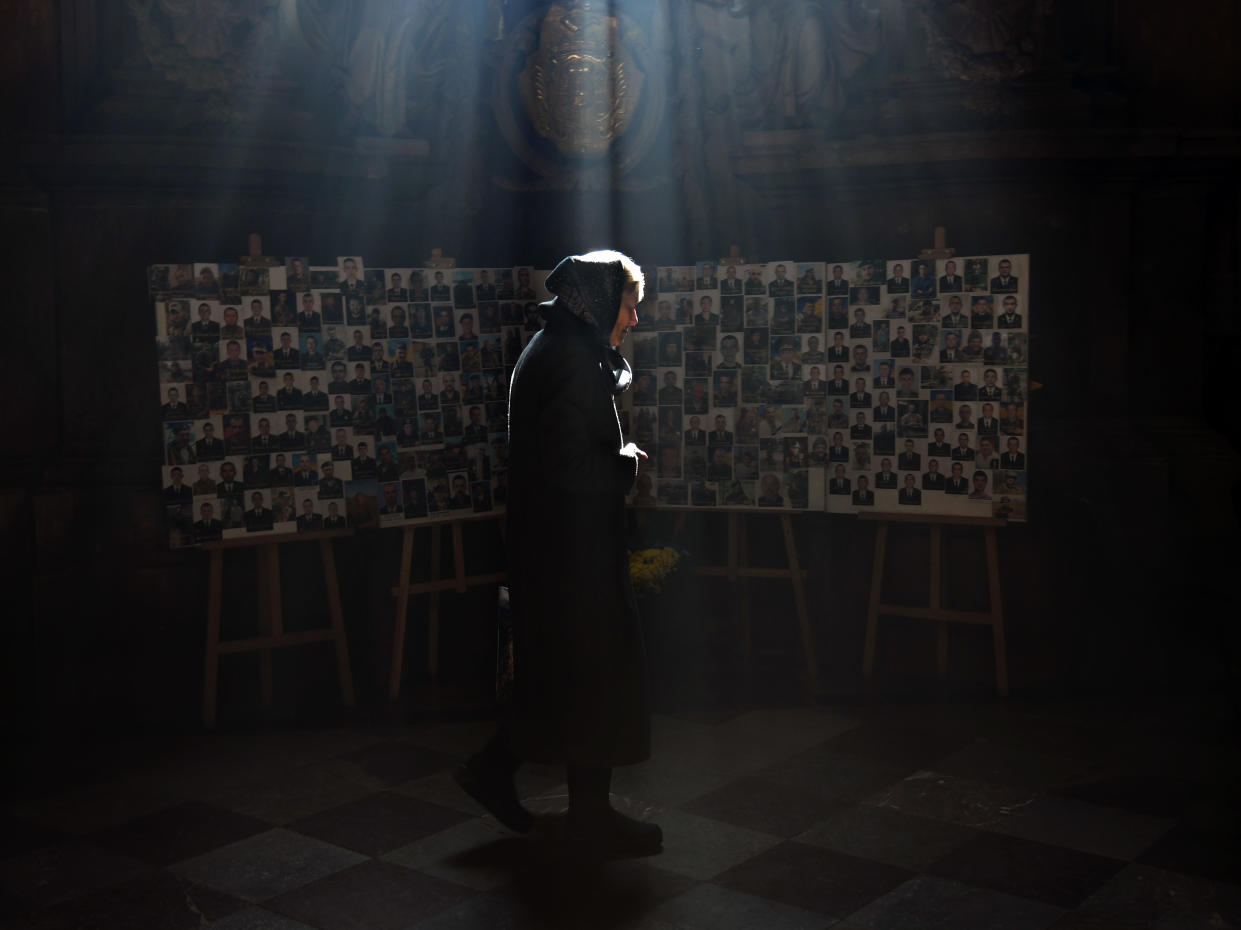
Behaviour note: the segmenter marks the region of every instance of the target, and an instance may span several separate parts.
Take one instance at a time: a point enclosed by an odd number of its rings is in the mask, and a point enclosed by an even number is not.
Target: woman
[[[528,343],[517,363],[510,386],[508,544],[514,652],[513,699],[501,728],[488,746],[458,769],[457,782],[502,822],[521,833],[530,829],[532,819],[517,799],[512,777],[522,761],[566,765],[569,794],[569,835],[605,852],[646,853],[657,851],[663,839],[659,826],[627,818],[609,806],[611,767],[644,761],[650,753],[650,724],[639,621],[628,569],[625,500],[644,452],[622,438],[613,397],[628,387],[633,374],[617,349],[636,320],[644,284],[641,268],[621,253],[606,251],[565,258],[548,277],[546,287],[556,298],[539,306],[546,325]]]

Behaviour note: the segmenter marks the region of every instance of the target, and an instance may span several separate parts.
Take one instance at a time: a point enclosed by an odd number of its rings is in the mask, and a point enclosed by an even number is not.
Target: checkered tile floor
[[[479,812],[448,777],[452,766],[488,738],[490,724],[473,723],[202,736],[192,743],[145,753],[87,784],[9,804],[4,820],[0,928],[95,928],[255,930],[457,928],[897,928],[1092,928],[1241,927],[1241,875],[1235,751],[1224,712],[1215,720],[1199,706],[1136,709],[1118,704],[996,704],[766,710],[706,717],[658,716],[653,760],[615,774],[615,803],[664,827],[665,848],[658,856],[591,866],[572,860],[554,834],[566,798],[560,772],[524,768],[519,787],[541,823],[533,838],[515,837]]]

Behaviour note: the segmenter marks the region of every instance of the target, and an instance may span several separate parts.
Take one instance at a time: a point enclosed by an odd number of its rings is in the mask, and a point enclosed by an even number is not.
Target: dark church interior
[[[1239,539],[1241,419],[1226,411],[1236,379],[1241,248],[1241,7],[1233,0],[1007,0],[49,0],[13,0],[1,35],[7,170],[0,193],[13,288],[7,297],[2,482],[6,758],[0,929],[281,930],[496,928],[1103,930],[1241,927]],[[674,545],[684,564],[641,608],[653,703],[651,760],[615,769],[611,804],[664,831],[658,854],[591,860],[564,840],[565,769],[527,763],[516,782],[536,829],[519,837],[460,790],[451,773],[496,727],[496,580],[507,571],[500,523],[491,519],[419,527],[406,554],[396,528],[362,528],[321,545],[288,538],[275,564],[243,546],[222,550],[221,638],[252,638],[274,573],[286,632],[308,634],[303,646],[220,655],[214,700],[204,698],[212,553],[170,547],[161,492],[163,455],[148,265],[257,256],[362,257],[377,267],[420,267],[438,251],[461,267],[553,267],[563,256],[614,247],[653,269],[701,260],[913,256],[938,245],[966,255],[1029,254],[1032,454],[1028,519],[996,530],[999,580],[989,588],[986,537],[969,525],[893,524],[876,573],[877,521],[826,513],[771,514],[629,509],[629,546]],[[567,145],[525,105],[556,44],[600,42],[563,24],[606,23],[597,55],[625,61],[600,137]],[[883,615],[866,675],[868,607],[877,576],[886,602],[987,613],[1001,600],[1007,637],[997,644],[989,625]],[[484,574],[491,582],[410,595],[401,636],[395,593],[404,557],[414,583]],[[805,578],[730,576],[730,532],[741,532],[751,565],[779,570],[793,548]],[[333,557],[348,655],[309,634],[330,627],[334,595],[321,564],[324,545]]]

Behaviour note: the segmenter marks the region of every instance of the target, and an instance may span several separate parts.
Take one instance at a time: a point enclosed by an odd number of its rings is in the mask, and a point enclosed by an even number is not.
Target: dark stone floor
[[[465,720],[208,733],[174,739],[126,739],[93,746],[75,771],[59,766],[56,778],[26,780],[5,810],[0,885],[0,928],[211,928],[247,930],[557,927],[592,928],[1074,928],[1078,929],[1241,927],[1241,847],[1238,843],[1237,750],[1230,703],[1202,696],[1174,700],[898,699],[827,707],[805,705],[656,715],[653,759],[615,774],[614,803],[663,826],[665,849],[653,857],[591,865],[574,858],[557,837],[557,815],[567,803],[560,771],[524,768],[519,788],[540,819],[534,837],[516,837],[481,813],[448,777],[452,766],[488,736],[489,722]]]

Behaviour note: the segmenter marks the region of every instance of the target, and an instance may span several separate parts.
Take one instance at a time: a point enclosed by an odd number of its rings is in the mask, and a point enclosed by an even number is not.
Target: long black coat
[[[507,534],[514,633],[514,687],[509,726],[512,747],[523,759],[551,764],[571,763],[612,766],[638,762],[650,757],[650,727],[642,637],[628,566],[624,496],[635,478],[637,459],[621,452],[623,442],[614,402],[616,353],[609,350],[601,333],[567,311],[554,306],[545,313],[547,324],[528,344],[515,369],[510,391],[510,492],[507,508]]]

